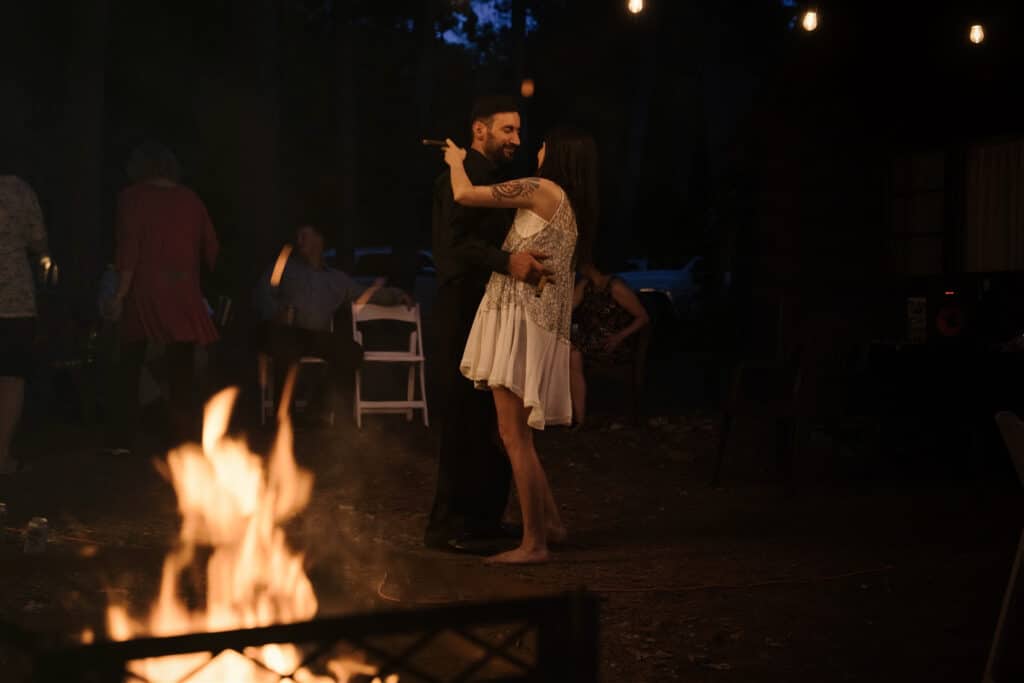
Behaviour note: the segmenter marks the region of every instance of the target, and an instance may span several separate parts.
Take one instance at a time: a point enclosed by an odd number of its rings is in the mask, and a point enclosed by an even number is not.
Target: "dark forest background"
[[[497,0],[507,23],[483,24],[466,0],[118,0],[6,2],[0,8],[0,168],[27,177],[42,199],[54,252],[63,265],[72,309],[92,305],[97,277],[113,252],[112,213],[128,152],[141,138],[156,137],[176,150],[189,183],[208,204],[223,245],[223,262],[205,284],[210,291],[243,297],[292,231],[299,216],[315,213],[330,223],[342,266],[350,265],[353,247],[391,245],[409,272],[417,249],[429,247],[429,187],[442,166],[435,152],[418,145],[420,137],[466,137],[469,105],[477,93],[517,93],[525,76],[536,81],[536,96],[523,100],[526,130],[520,166],[527,172],[545,129],[558,122],[582,125],[596,136],[602,156],[603,202],[599,253],[610,268],[623,267],[626,257],[646,257],[651,268],[677,268],[701,254],[709,291],[721,290],[725,272],[743,287],[780,286],[828,297],[913,276],[961,274],[966,225],[957,203],[964,156],[972,143],[1013,138],[1024,130],[1020,77],[1024,14],[1016,2],[821,2],[821,29],[807,34],[794,23],[804,8],[792,0],[650,0],[640,16],[627,13],[625,0]],[[940,157],[945,201],[937,217],[938,255],[917,259],[893,235],[891,208],[897,167]],[[979,47],[966,41],[968,25],[984,21],[989,38]],[[443,40],[448,29],[460,31],[461,44]]]

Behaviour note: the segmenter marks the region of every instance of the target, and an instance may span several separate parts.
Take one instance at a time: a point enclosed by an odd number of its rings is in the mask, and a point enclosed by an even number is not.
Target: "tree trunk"
[[[357,180],[357,147],[356,142],[357,114],[355,100],[355,77],[353,62],[356,52],[354,42],[357,36],[352,23],[351,1],[337,1],[334,12],[335,28],[335,90],[336,154],[339,185],[337,189],[337,206],[340,223],[337,243],[338,262],[344,270],[351,271],[353,264],[353,253],[358,222],[358,208],[356,204]]]
[[[85,3],[73,3],[69,6],[72,17],[71,43],[68,56],[66,107],[64,119],[66,125],[65,170],[65,201],[59,203],[54,220],[62,225],[67,238],[64,242],[66,252],[57,254],[67,292],[93,292],[102,267],[100,231],[111,227],[101,224],[103,153],[103,139],[108,12],[107,0],[96,0]]]
[[[526,26],[527,4],[526,0],[513,0],[511,27],[513,43],[513,75],[514,81],[512,85],[516,92],[520,92],[522,81],[531,74],[527,73],[526,60]],[[520,135],[524,145],[528,139],[532,99],[523,97],[520,101],[522,124]],[[523,172],[527,174],[535,171],[528,162]]]
[[[419,36],[419,59],[416,80],[416,108],[419,126],[421,131],[428,131],[432,123],[434,63],[435,61],[434,46],[436,39],[434,27],[438,16],[437,0],[423,0],[419,17],[417,29]]]
[[[406,189],[411,200],[406,203],[407,209],[402,218],[405,225],[416,226],[415,230],[404,230],[397,235],[400,244],[396,245],[396,266],[402,278],[392,284],[414,289],[417,264],[417,248],[430,244],[431,226],[431,179],[437,172],[437,157],[431,153],[418,154],[417,162],[408,165],[409,172],[406,178]],[[423,0],[417,20],[417,29],[419,41],[415,96],[415,110],[417,114],[417,134],[426,137],[436,137],[440,135],[433,98],[437,59],[436,50],[437,37],[435,27],[439,11],[439,0]]]
[[[517,86],[526,75],[526,17],[527,11],[526,0],[512,0],[512,8],[511,29],[513,41],[513,56],[514,76]]]
[[[235,0],[234,11],[238,21],[236,60],[238,107],[238,184],[236,188],[236,217],[238,229],[246,238],[239,241],[245,252],[242,256],[243,291],[257,279],[273,255],[280,218],[277,177],[279,162],[279,47],[278,20],[275,0]]]
[[[634,71],[632,80],[633,103],[626,143],[623,179],[615,228],[609,232],[615,235],[630,235],[636,209],[638,191],[643,178],[648,123],[650,116],[650,104],[656,79],[657,61],[657,28],[638,27],[633,59]],[[613,249],[616,254],[628,247],[619,237],[617,242],[605,245],[607,249]],[[653,26],[652,17],[643,17]]]

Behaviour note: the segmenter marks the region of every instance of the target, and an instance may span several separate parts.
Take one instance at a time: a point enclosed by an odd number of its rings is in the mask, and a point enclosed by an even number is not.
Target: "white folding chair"
[[[275,420],[275,407],[274,403],[275,393],[274,371],[272,358],[267,354],[260,353],[258,357],[258,364],[259,382],[261,390],[261,425],[266,424],[267,420]],[[299,372],[306,365],[327,365],[327,360],[317,356],[302,356],[299,360]],[[303,410],[309,402],[296,394],[294,404],[297,409]],[[334,425],[335,416],[333,407],[327,418],[330,425]],[[333,332],[333,319],[329,329]]]
[[[362,373],[358,369],[355,375],[354,410],[357,427],[362,428],[362,414],[367,413],[404,413],[408,421],[412,421],[414,409],[422,410],[423,426],[429,426],[424,374],[425,360],[423,349],[420,309],[418,304],[410,308],[403,305],[393,306],[383,306],[371,304],[359,305],[353,304],[352,313],[353,335],[356,342],[364,346],[363,362],[380,364],[395,363],[408,365],[406,396],[404,400],[363,400],[362,395]],[[410,331],[407,350],[370,350],[365,348],[363,334],[359,327],[359,323],[379,320],[398,321],[413,324],[415,329]],[[415,399],[416,369],[419,371],[420,399]]]

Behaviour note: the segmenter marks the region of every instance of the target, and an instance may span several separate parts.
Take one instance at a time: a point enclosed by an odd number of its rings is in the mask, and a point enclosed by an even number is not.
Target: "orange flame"
[[[107,612],[108,632],[113,640],[125,640],[141,635],[162,636],[257,627],[308,620],[316,614],[318,605],[314,590],[303,568],[303,555],[290,549],[281,525],[303,509],[311,497],[313,474],[297,466],[293,453],[293,432],[288,412],[295,379],[294,367],[286,378],[278,416],[279,428],[265,468],[263,458],[249,451],[244,441],[226,435],[237,392],[235,388],[222,390],[206,404],[201,445],[186,444],[169,452],[167,463],[182,519],[178,542],[165,558],[158,597],[145,619],[133,621],[124,605],[111,605]],[[290,675],[292,683],[346,682],[353,673],[375,674],[377,669],[347,657],[327,664],[334,677],[321,677],[299,666],[303,655],[296,645],[282,644],[247,649],[243,655],[229,650],[215,657],[210,652],[132,661],[131,672],[153,682],[186,679],[195,683],[231,680],[257,683]],[[207,564],[207,584],[204,610],[190,610],[177,595],[182,575],[195,561],[197,548],[212,548]]]

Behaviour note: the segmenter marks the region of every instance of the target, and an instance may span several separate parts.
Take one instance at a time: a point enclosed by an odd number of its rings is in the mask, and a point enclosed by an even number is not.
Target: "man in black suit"
[[[427,547],[450,551],[492,554],[500,543],[516,534],[501,522],[508,499],[511,476],[510,464],[499,442],[494,402],[489,392],[479,391],[460,373],[459,366],[472,323],[492,272],[503,273],[520,280],[535,281],[544,271],[542,254],[504,252],[501,247],[514,217],[514,210],[469,208],[458,205],[454,200],[448,170],[435,179],[432,217],[433,247],[438,283],[434,314],[439,336],[442,414],[437,488],[424,541]],[[490,185],[506,180],[501,167],[507,168],[520,144],[521,119],[515,97],[486,97],[476,101],[472,115],[472,141],[464,164],[473,185]]]

